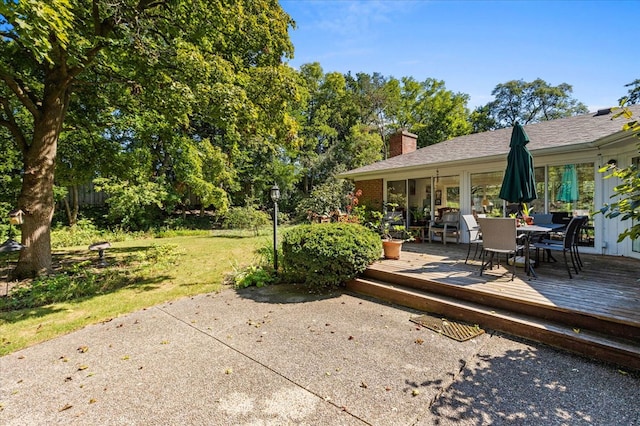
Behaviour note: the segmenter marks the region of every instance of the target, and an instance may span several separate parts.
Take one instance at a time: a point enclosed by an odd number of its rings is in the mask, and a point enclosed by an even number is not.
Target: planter
[[[403,242],[402,240],[382,240],[383,245],[384,257],[387,259],[399,259],[402,246]]]

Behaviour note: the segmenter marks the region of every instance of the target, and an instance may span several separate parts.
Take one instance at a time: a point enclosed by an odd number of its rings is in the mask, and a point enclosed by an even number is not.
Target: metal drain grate
[[[444,318],[438,318],[426,315],[410,318],[410,321],[430,329],[438,333],[460,342],[468,340],[484,333],[484,330],[478,327],[477,325],[473,326],[459,322],[448,320]]]

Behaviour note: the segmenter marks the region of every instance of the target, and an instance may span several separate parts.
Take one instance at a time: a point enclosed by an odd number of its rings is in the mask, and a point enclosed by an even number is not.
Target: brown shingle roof
[[[340,177],[351,177],[362,174],[372,173],[395,169],[400,169],[487,157],[508,155],[512,127],[498,130],[462,136],[458,137],[419,149],[411,153],[398,156],[343,173]],[[582,115],[531,124],[524,126],[530,140],[527,146],[534,156],[536,152],[544,149],[565,147],[581,144],[592,143],[612,135],[622,132],[623,119],[611,120],[612,114],[600,115],[590,113]],[[636,118],[640,113],[640,104],[630,107]]]

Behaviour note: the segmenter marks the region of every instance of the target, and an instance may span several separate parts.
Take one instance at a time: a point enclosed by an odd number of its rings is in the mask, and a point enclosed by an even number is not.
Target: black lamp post
[[[270,191],[270,196],[274,203],[273,231],[273,238],[274,260],[274,268],[276,275],[278,271],[278,251],[277,238],[278,216],[278,202],[280,198],[280,191],[278,185],[274,184]]]

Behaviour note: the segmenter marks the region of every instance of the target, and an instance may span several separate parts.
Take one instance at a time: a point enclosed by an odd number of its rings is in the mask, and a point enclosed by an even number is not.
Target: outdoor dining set
[[[551,262],[556,262],[553,252],[561,253],[569,278],[573,278],[572,269],[577,275],[584,266],[579,252],[578,240],[582,227],[587,226],[588,216],[573,216],[565,223],[555,223],[550,220],[552,214],[534,216],[534,223],[519,225],[519,220],[515,218],[487,218],[481,217],[477,219],[472,215],[463,215],[470,242],[465,263],[467,263],[470,255],[471,246],[475,244],[476,252],[481,248],[481,262],[480,275],[488,268],[492,267],[495,263],[499,265],[500,255],[506,255],[506,263],[511,263],[513,267],[512,280],[515,276],[517,266],[522,265],[529,276],[536,277],[534,266],[539,265],[542,259]],[[535,251],[535,259],[531,255]]]
[[[534,267],[542,262],[559,262],[552,254],[560,252],[570,279],[584,267],[578,248],[581,234],[588,226],[589,216],[561,214],[538,214],[530,217],[529,223],[525,223],[521,218],[489,217],[485,215],[465,214],[461,215],[459,211],[449,211],[440,219],[433,222],[427,230],[429,243],[437,238],[445,245],[449,237],[459,243],[462,231],[467,233],[468,246],[465,264],[472,258],[480,257],[481,261],[480,276],[486,270],[500,265],[500,255],[505,256],[505,263],[513,266],[512,280],[515,275],[517,266],[522,266],[529,277],[537,277]],[[473,256],[471,256],[471,248],[475,248]]]

